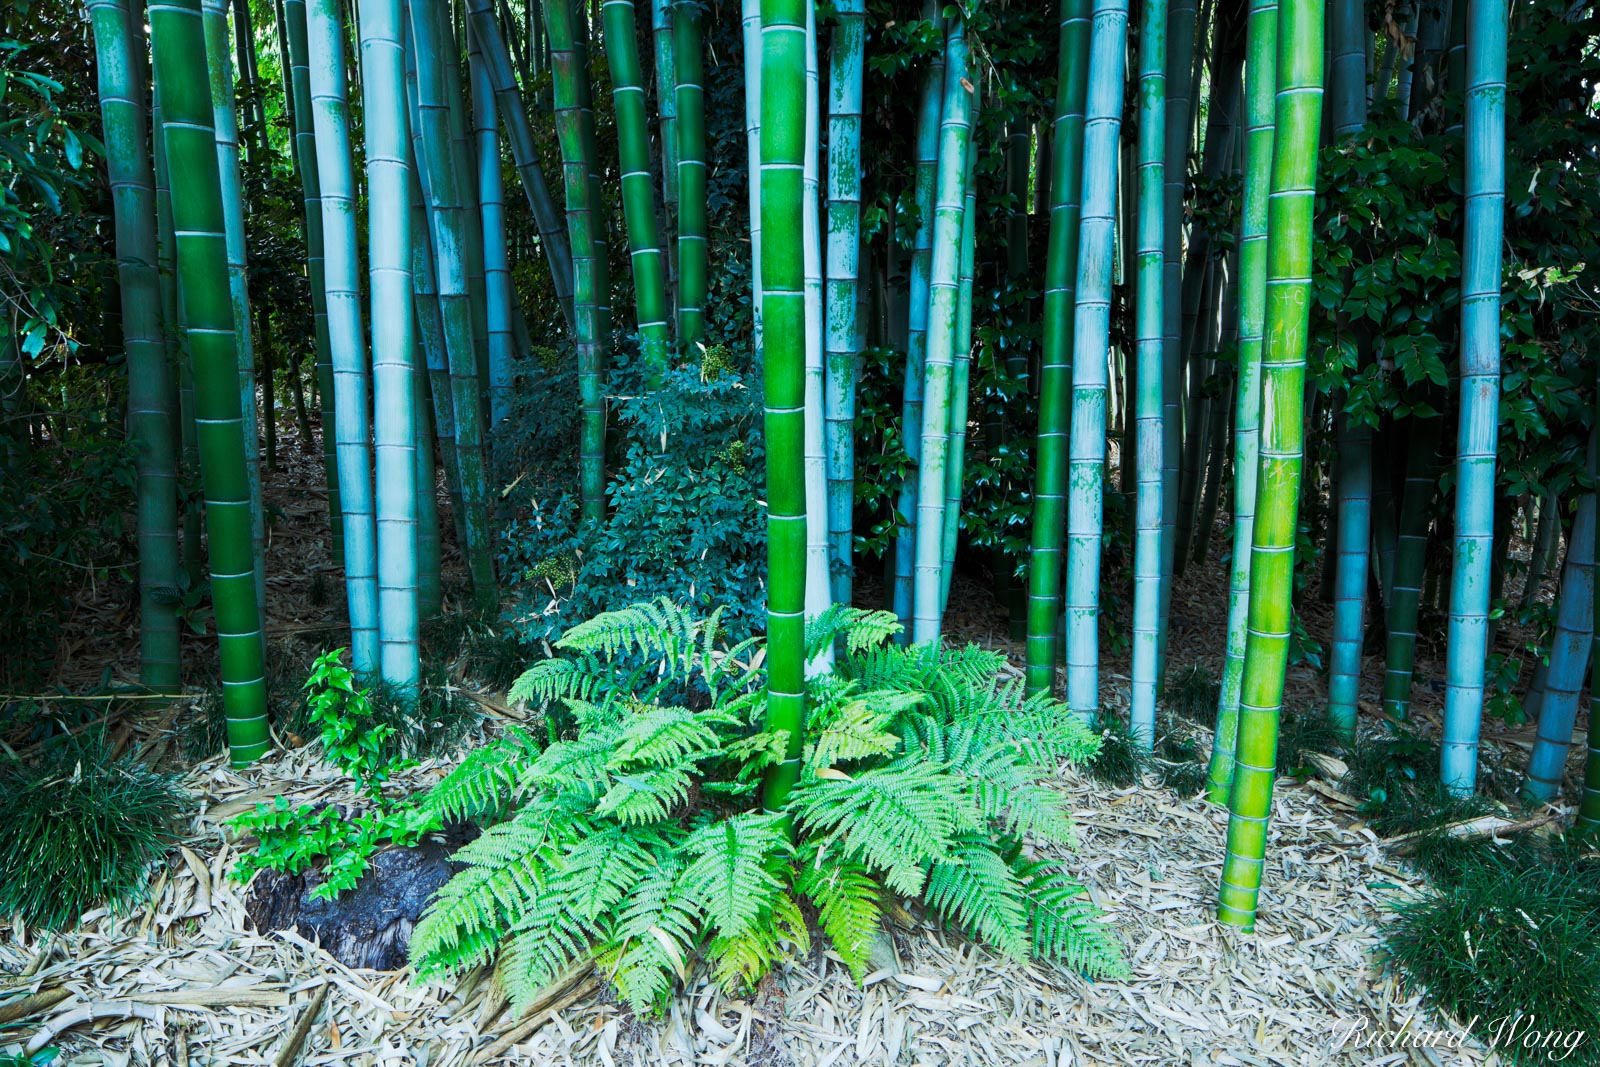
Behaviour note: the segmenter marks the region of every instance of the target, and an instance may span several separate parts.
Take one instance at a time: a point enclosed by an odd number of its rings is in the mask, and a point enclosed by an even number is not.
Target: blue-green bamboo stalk
[[[500,135],[493,90],[476,35],[469,34],[472,42],[469,57],[473,132],[476,144],[478,202],[481,224],[486,324],[490,426],[499,430],[511,416],[513,342],[511,318],[513,294],[506,240],[504,192],[500,153]],[[510,444],[492,431],[491,442]]]
[[[969,404],[972,337],[973,284],[975,271],[977,210],[975,171],[979,150],[977,146],[981,92],[974,92],[972,99],[969,142],[965,180],[965,193],[958,279],[959,283],[950,407],[949,451],[946,464],[945,494],[941,551],[941,616],[948,606],[959,533],[960,510],[963,492]]]
[[[1069,453],[1065,610],[1066,620],[1066,704],[1076,714],[1092,718],[1098,710],[1100,561],[1103,533],[1103,505],[1110,314],[1115,255],[1118,149],[1126,72],[1127,0],[1096,0],[1093,8],[1088,93],[1084,126],[1083,199],[1074,315],[1073,392]]]
[[[466,541],[464,551],[478,609],[492,612],[498,601],[488,529],[488,495],[482,413],[465,257],[468,225],[450,138],[446,51],[454,45],[434,0],[410,0],[408,5],[417,84],[418,168],[427,175],[420,183],[426,200],[435,253],[440,307],[449,369],[457,460]]]
[[[762,351],[763,343],[761,304],[761,270],[760,149],[761,83],[761,0],[741,0],[742,40],[744,53],[745,125],[747,144],[748,179],[747,183],[751,252],[751,298],[753,347],[758,354]]]
[[[672,10],[675,0],[651,0],[651,27],[654,50],[657,108],[661,158],[663,199],[669,223],[678,202],[678,175],[679,145],[677,131],[677,104],[676,83],[677,67],[674,36],[672,30]]]
[[[1585,678],[1593,640],[1594,605],[1595,494],[1586,493],[1579,502],[1569,542],[1562,578],[1556,628],[1549,657],[1544,694],[1539,705],[1537,735],[1529,760],[1523,792],[1527,799],[1542,804],[1559,796],[1566,763],[1567,750],[1573,736],[1579,694]]]
[[[945,57],[942,48],[931,60],[923,82],[917,113],[914,193],[918,216],[909,277],[907,353],[902,405],[901,434],[908,461],[896,502],[897,521],[891,606],[904,628],[902,639],[913,632],[915,543],[918,513],[929,295],[929,275],[932,252]],[[923,16],[938,31],[944,31],[939,0],[924,0]]]
[[[943,514],[951,412],[950,402],[959,297],[959,267],[973,91],[967,78],[967,46],[963,23],[953,19],[947,28],[932,245],[929,270],[926,354],[924,363],[919,474],[914,545],[913,643],[937,642],[941,632]]]
[[[1440,781],[1459,796],[1475,789],[1478,735],[1485,680],[1493,564],[1496,447],[1498,442],[1498,400],[1500,389],[1500,300],[1505,187],[1505,108],[1507,0],[1458,0],[1467,3],[1465,130],[1467,142],[1465,185],[1466,202],[1462,291],[1461,410],[1457,436],[1455,536],[1447,656],[1447,679]]]
[[[305,0],[283,0],[290,66],[286,73],[286,83],[293,86],[292,125],[302,193],[307,256],[307,273],[311,290],[317,382],[320,400],[324,465],[328,488],[328,505],[331,528],[331,555],[335,566],[344,566],[342,507],[338,482],[335,434],[330,432],[336,422],[336,399],[329,343],[326,298],[324,237],[319,203],[320,185],[310,101]]]
[[[324,274],[330,356],[335,397],[333,434],[335,440],[345,548],[345,577],[353,670],[361,677],[376,677],[379,663],[377,549],[369,435],[367,355],[360,303],[359,255],[355,214],[356,190],[352,171],[347,94],[343,12],[338,0],[309,0],[306,13],[309,60],[307,85],[321,195],[319,199],[325,254]]]
[[[827,505],[824,395],[825,377],[823,345],[824,328],[820,196],[819,140],[821,108],[814,4],[806,4],[806,53],[805,142],[802,176],[804,198],[802,212],[805,331],[805,413],[804,436],[807,558],[805,599],[807,619],[815,619],[825,612],[831,603],[830,568]],[[832,669],[833,650],[830,644],[808,668],[815,674]]]
[[[1197,37],[1195,0],[1172,0],[1169,11],[1169,45],[1167,55],[1167,115],[1164,178],[1163,412],[1162,567],[1161,599],[1156,672],[1158,696],[1164,684],[1171,595],[1175,572],[1181,457],[1181,318],[1184,190],[1188,172],[1188,155],[1193,131],[1191,77]]]
[[[858,320],[862,178],[860,147],[864,84],[865,0],[840,0],[835,6],[837,21],[833,29],[828,86],[828,163],[825,314],[827,493],[833,600],[850,604],[853,586],[854,426],[856,407],[856,365],[860,354]]]
[[[378,577],[379,670],[382,680],[405,694],[415,690],[419,674],[418,625],[421,608],[419,579],[419,513],[434,510],[432,479],[420,482],[417,441],[420,370],[415,355],[410,147],[406,77],[406,19],[402,0],[359,0],[362,93],[368,189],[369,283],[371,306]],[[431,448],[427,452],[426,466],[431,469]],[[432,536],[437,543],[436,516]]]
[[[1136,519],[1130,721],[1133,733],[1147,750],[1153,747],[1156,721],[1157,666],[1159,657],[1162,523],[1163,393],[1162,353],[1164,322],[1163,314],[1164,178],[1164,155],[1166,140],[1166,74],[1167,0],[1144,0],[1139,37],[1139,97],[1137,184],[1136,364]]]
[[[1334,585],[1333,631],[1329,665],[1329,718],[1334,728],[1347,743],[1355,740],[1365,625],[1365,607],[1371,540],[1371,427],[1340,412],[1336,444],[1338,452],[1336,567]],[[1360,0],[1334,0],[1328,38],[1332,59],[1329,106],[1334,138],[1358,135],[1365,125],[1367,114],[1366,69],[1363,39],[1367,34]]]

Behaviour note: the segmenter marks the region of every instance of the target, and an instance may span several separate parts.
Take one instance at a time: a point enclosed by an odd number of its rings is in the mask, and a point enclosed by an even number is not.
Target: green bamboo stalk
[[[678,287],[678,343],[684,355],[692,357],[704,331],[704,315],[708,281],[707,184],[701,17],[698,3],[677,3],[671,10],[675,74],[676,186],[678,197],[677,267]],[[667,135],[667,118],[662,114],[662,137]]]
[[[1162,371],[1163,317],[1164,174],[1166,135],[1166,92],[1167,0],[1144,0],[1139,37],[1139,97],[1137,184],[1136,425],[1136,519],[1130,721],[1134,735],[1147,750],[1153,747],[1155,734],[1158,646],[1160,616],[1163,413]]]
[[[594,142],[593,113],[585,108],[582,90],[590,75],[581,61],[574,27],[574,0],[546,0],[544,12],[551,55],[556,130],[562,154],[568,232],[574,267],[575,342],[577,351],[581,413],[580,450],[580,486],[584,519],[599,521],[605,516],[605,470],[604,338],[599,317],[600,257],[602,253],[596,242],[597,205],[593,195],[591,146]]]
[[[932,242],[928,281],[927,339],[923,381],[919,477],[916,506],[912,642],[939,642],[942,618],[943,537],[953,369],[959,299],[959,267],[966,194],[967,157],[971,138],[972,91],[967,74],[967,44],[962,21],[950,20],[946,33],[945,55]]]
[[[633,0],[603,0],[605,50],[612,79],[621,173],[622,200],[634,280],[637,322],[642,357],[648,378],[654,383],[670,367],[670,344],[664,261],[652,183],[644,86],[638,58]]]
[[[172,385],[161,321],[162,297],[157,262],[154,190],[143,96],[145,60],[133,30],[127,0],[90,0],[88,7],[95,39],[98,87],[108,179],[113,205],[122,325],[128,373],[128,437],[134,451],[137,476],[136,533],[139,557],[140,635],[140,683],[157,692],[175,692],[181,685],[179,622],[176,613],[179,567],[176,460],[171,405]],[[20,389],[20,376],[7,385]]]
[[[1323,54],[1323,6],[1320,0],[1281,0],[1279,5],[1275,130],[1268,230],[1265,321],[1261,362],[1262,414],[1257,508],[1253,533],[1248,635],[1238,729],[1237,760],[1229,801],[1230,816],[1219,898],[1219,919],[1248,930],[1254,927],[1263,866],[1292,617],[1293,567],[1303,453],[1305,363],[1309,318],[1316,166],[1319,143]]]
[[[1077,276],[1084,115],[1090,35],[1088,0],[1062,0],[1059,18],[1057,80],[1050,166],[1039,173],[1049,175],[1049,225],[1043,313],[1043,335],[1034,501],[1029,558],[1026,651],[1026,686],[1030,694],[1054,689],[1065,532],[1074,302]]]
[[[932,252],[940,124],[944,82],[944,52],[942,48],[931,60],[923,82],[917,114],[914,198],[919,216],[910,267],[907,352],[902,404],[901,434],[908,461],[897,498],[895,516],[897,523],[891,605],[904,629],[903,638],[913,633],[915,543],[918,513],[929,298],[929,276]],[[943,34],[943,18],[938,0],[924,0],[923,17]]]
[[[451,145],[445,49],[454,47],[437,5],[430,0],[409,0],[412,52],[416,58],[417,124],[420,129],[418,165],[434,243],[440,312],[443,322],[447,357],[466,543],[464,549],[477,608],[485,613],[494,610],[498,601],[488,527],[488,495],[482,408],[465,260],[467,220]]]
[[[1246,647],[1259,455],[1261,402],[1261,363],[1267,294],[1268,214],[1274,149],[1278,0],[1252,0],[1247,21],[1247,54],[1245,88],[1245,168],[1240,230],[1239,340],[1235,392],[1233,512],[1226,650],[1212,751],[1208,766],[1207,793],[1212,803],[1225,804],[1231,785]]]
[[[324,235],[320,204],[320,183],[311,110],[307,45],[306,0],[284,0],[284,23],[289,52],[288,84],[293,86],[293,127],[296,159],[302,190],[307,256],[307,271],[311,290],[317,383],[320,397],[323,459],[328,489],[331,555],[335,567],[344,567],[344,537],[335,440],[336,404],[327,320]]]
[[[768,683],[766,729],[786,732],[785,760],[767,770],[762,797],[767,810],[780,810],[799,773],[805,718],[805,566],[804,407],[805,317],[802,207],[807,45],[805,0],[762,0],[760,171],[763,254],[761,262],[761,303],[767,331],[764,364],[764,390],[768,515]],[[607,0],[607,17],[626,0]],[[625,17],[631,22],[631,3]]]
[[[353,670],[362,677],[376,677],[379,665],[378,562],[369,436],[367,352],[360,303],[360,268],[355,215],[356,191],[352,169],[342,12],[338,0],[310,0],[306,10],[308,57],[307,97],[315,134],[313,143],[321,194],[319,201],[326,259],[324,269],[328,336],[333,375],[335,422],[330,428],[335,439],[345,548],[345,577]]]
[[[238,123],[234,109],[235,97],[231,47],[229,37],[227,0],[202,0],[202,10],[222,194],[224,208],[231,299],[233,304],[244,438],[246,443],[246,472],[250,490],[253,552],[259,604],[265,605],[265,524],[258,456],[259,440],[255,402],[254,354],[246,271],[245,203],[241,178]]]
[[[977,213],[975,176],[981,93],[974,93],[971,105],[969,145],[964,181],[965,195],[961,232],[957,307],[951,384],[949,443],[946,470],[941,547],[941,616],[948,606],[959,534],[960,509],[963,495],[969,410],[972,337],[973,287],[976,265],[976,231]]]
[[[205,492],[212,596],[219,639],[224,704],[232,763],[244,767],[262,754],[268,747],[261,616],[254,577],[247,476],[222,201],[199,0],[159,0],[148,7],[155,77],[162,104],[165,149],[171,169],[175,247],[194,381],[202,479]]]
[[[1066,703],[1074,713],[1092,718],[1098,710],[1100,561],[1103,535],[1103,505],[1110,315],[1115,254],[1119,138],[1126,72],[1127,0],[1095,0],[1083,151],[1083,199],[1076,289],[1068,482],[1066,614]]]
[[[539,234],[541,247],[550,269],[554,290],[569,327],[573,325],[573,268],[572,255],[560,218],[540,167],[533,134],[508,52],[493,10],[492,0],[467,0],[466,8],[505,126],[504,132]]]
[[[471,34],[469,57],[473,133],[476,147],[477,183],[483,261],[490,426],[497,429],[505,425],[511,414],[513,350],[512,321],[513,292],[506,240],[505,209],[500,153],[500,133],[492,87],[476,34]],[[491,441],[502,440],[491,428]],[[509,433],[504,435],[506,444],[510,445]]]
[[[1429,528],[1437,484],[1436,453],[1440,428],[1438,418],[1424,419],[1413,416],[1406,465],[1405,487],[1400,510],[1394,574],[1387,623],[1387,642],[1382,702],[1385,713],[1399,719],[1407,718],[1414,665],[1417,630]]]
[[[866,9],[864,0],[840,0],[835,6],[837,20],[833,29],[828,84],[828,163],[825,314],[827,493],[833,600],[847,604],[852,601],[853,581],[854,427],[856,408],[856,365],[860,352],[859,321],[862,171],[861,154]]]
[[[406,18],[402,0],[359,0],[362,93],[368,187],[367,218],[372,335],[373,426],[376,479],[376,525],[379,669],[383,681],[403,693],[414,692],[419,676],[418,625],[422,611],[420,515],[433,511],[433,479],[419,470],[419,452],[425,452],[431,470],[431,448],[418,448],[419,377],[414,341],[413,264],[409,111],[406,81]],[[437,518],[433,522],[433,572],[437,573]],[[436,577],[426,597],[436,597]],[[332,6],[336,0],[312,0]]]
[[[1156,672],[1158,697],[1164,685],[1171,596],[1175,573],[1181,456],[1181,318],[1184,190],[1188,175],[1188,156],[1193,126],[1192,115],[1191,76],[1196,44],[1196,0],[1172,0],[1169,12],[1169,45],[1167,57],[1167,116],[1164,177],[1163,310],[1163,397],[1162,584]]]

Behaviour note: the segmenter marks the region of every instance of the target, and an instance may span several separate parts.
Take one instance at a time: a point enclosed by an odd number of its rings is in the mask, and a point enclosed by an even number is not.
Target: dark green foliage
[[[411,941],[413,962],[423,978],[452,973],[501,955],[500,972],[513,1001],[524,1002],[573,960],[592,951],[619,993],[641,1012],[656,1008],[699,957],[730,991],[750,988],[787,954],[807,951],[810,935],[800,901],[813,906],[821,930],[858,979],[864,975],[888,895],[920,898],[941,918],[1020,960],[1039,954],[1093,974],[1122,974],[1125,965],[1085,895],[1057,862],[1025,858],[1021,845],[1065,844],[1071,831],[1063,796],[1043,782],[1061,760],[1092,756],[1097,741],[1058,704],[995,682],[1001,658],[975,648],[945,652],[886,643],[899,626],[889,614],[834,607],[807,631],[810,652],[842,642],[838,674],[812,681],[803,770],[784,812],[762,812],[758,795],[764,769],[783,756],[787,737],[763,731],[765,688],[763,645],[753,637],[729,646],[719,611],[705,617],[663,599],[604,614],[570,629],[555,645],[562,655],[536,663],[511,690],[552,717],[551,743],[543,750],[521,730],[473,754],[422,801],[440,819],[475,818],[488,828],[455,856],[465,867],[439,894]]]
[[[1411,989],[1425,989],[1435,1005],[1468,1024],[1471,1031],[1510,1063],[1600,1063],[1600,1047],[1593,1036],[1600,1031],[1600,871],[1593,861],[1527,844],[1510,848],[1483,843],[1457,850],[1450,861],[1438,864],[1445,876],[1440,889],[1395,905],[1395,919],[1383,930],[1386,961]],[[1558,1033],[1557,1047],[1523,1047],[1520,1035],[1533,1030],[1535,1044],[1547,1034]],[[1573,1044],[1574,1031],[1583,1035]]]
[[[1206,787],[1208,753],[1200,749],[1197,739],[1189,732],[1169,724],[1169,729],[1158,738],[1156,752],[1149,762],[1159,775],[1164,785],[1185,797],[1196,795]]]
[[[458,674],[485,687],[492,692],[503,693],[521,672],[526,653],[513,634],[500,629],[492,622],[476,618],[468,612],[447,612],[425,622],[422,629],[423,658],[425,662],[440,664],[451,674]]]
[[[645,592],[703,606],[726,604],[722,625],[741,637],[763,624],[765,546],[759,389],[757,368],[738,369],[742,356],[716,344],[703,352],[699,365],[668,372],[658,390],[642,397],[636,371],[621,370],[621,392],[630,396],[611,409],[627,443],[625,456],[607,483],[608,515],[602,524],[581,523],[576,495],[563,491],[536,505],[529,517],[513,521],[501,537],[500,567],[510,602],[504,621],[525,646],[551,642],[576,621],[635,602]]]
[[[1436,828],[1494,810],[1492,804],[1481,796],[1451,797],[1438,782],[1439,750],[1437,742],[1422,737],[1402,727],[1389,725],[1384,736],[1360,740],[1354,749],[1346,753],[1348,772],[1340,784],[1344,790],[1363,801],[1362,812],[1375,833],[1385,836]]]
[[[34,763],[0,765],[0,913],[16,915],[33,925],[65,927],[98,903],[120,908],[140,897],[150,865],[163,856],[185,798],[171,777],[154,772],[132,758],[113,759],[105,739],[96,732],[52,743]]]

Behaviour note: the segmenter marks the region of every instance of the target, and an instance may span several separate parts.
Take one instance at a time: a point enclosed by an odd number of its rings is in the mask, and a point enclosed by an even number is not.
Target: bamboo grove
[[[1124,718],[1140,746],[1154,747],[1189,633],[1183,585],[1207,567],[1220,574],[1225,627],[1204,636],[1220,680],[1205,794],[1229,813],[1219,917],[1251,929],[1260,903],[1281,721],[1315,680],[1317,712],[1340,737],[1411,719],[1426,660],[1441,649],[1440,783],[1458,796],[1478,789],[1480,722],[1513,706],[1538,724],[1523,791],[1540,802],[1560,796],[1596,628],[1593,349],[1594,277],[1561,222],[1593,175],[1593,100],[1540,98],[1528,57],[1590,32],[1588,9],[1510,11],[1504,0],[835,0],[280,0],[89,0],[129,440],[135,456],[139,682],[157,693],[179,690],[187,590],[207,582],[233,763],[244,767],[268,748],[266,616],[273,517],[262,496],[277,426],[271,361],[289,353],[299,420],[317,418],[327,542],[356,674],[405,694],[420,684],[424,627],[452,611],[491,621],[550,612],[588,553],[648,551],[606,524],[675,463],[696,407],[759,396],[717,462],[752,479],[760,562],[749,608],[768,637],[766,719],[789,747],[766,771],[764,802],[777,811],[799,776],[808,679],[832,671],[837,649],[807,650],[807,626],[839,603],[888,608],[912,645],[967,638],[975,602],[998,604],[1030,693],[1057,693],[1086,724]],[[507,545],[549,530],[557,505],[528,503],[543,463],[561,471],[578,547],[531,565]],[[273,203],[291,201],[300,303],[276,298],[261,232]],[[0,359],[12,406],[39,348],[14,313]],[[1592,716],[1581,819],[1600,823],[1600,744]],[[1529,656],[1505,646],[1510,617],[1541,634]],[[555,447],[529,427],[563,404]],[[1525,573],[1509,563],[1513,536],[1533,547]],[[632,588],[630,601],[685,590]],[[29,447],[8,429],[3,457]]]

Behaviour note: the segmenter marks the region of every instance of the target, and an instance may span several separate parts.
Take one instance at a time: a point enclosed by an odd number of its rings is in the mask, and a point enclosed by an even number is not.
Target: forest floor
[[[575,974],[548,1006],[513,1020],[494,982],[480,971],[453,985],[415,986],[409,972],[349,969],[292,930],[256,931],[244,915],[248,887],[229,875],[237,852],[223,825],[261,799],[340,800],[349,787],[306,748],[284,748],[241,773],[217,756],[187,765],[178,762],[187,701],[123,720],[117,743],[178,769],[199,807],[145,903],[125,914],[94,913],[60,936],[0,923],[0,1021],[12,997],[46,994],[20,1032],[27,1039],[62,1046],[64,1064],[277,1064],[450,1067],[493,1062],[618,1067],[904,1065],[1146,1065],[1495,1064],[1496,1058],[1471,1048],[1393,1048],[1347,1036],[1439,1030],[1459,1034],[1382,968],[1378,933],[1390,909],[1426,887],[1359,818],[1352,800],[1321,780],[1278,779],[1258,929],[1243,936],[1213,919],[1227,813],[1153,782],[1115,790],[1069,768],[1057,777],[1081,832],[1071,864],[1124,943],[1132,978],[1092,983],[1050,964],[1017,964],[974,946],[919,914],[898,913],[863,988],[824,947],[784,966],[751,998],[730,997],[697,974],[663,1020],[639,1020],[589,974]],[[299,657],[331,634],[342,597],[327,561],[324,500],[295,486],[320,485],[320,459],[296,448],[291,426],[279,437],[283,467],[268,483],[268,501],[279,510],[270,552],[269,636],[281,654]],[[1226,567],[1191,567],[1175,588],[1170,656],[1175,668],[1199,663],[1218,673],[1226,625]],[[81,627],[68,628],[63,686],[128,674],[137,660],[130,610],[86,596]],[[1004,650],[1020,668],[1022,646],[1008,637],[1003,612],[986,590],[958,579],[948,637]],[[1415,722],[1436,732],[1442,695],[1442,633],[1420,644]],[[1533,730],[1485,723],[1492,750],[1519,767]],[[1324,686],[1313,668],[1291,669],[1289,706],[1320,707]],[[1125,705],[1129,662],[1122,652],[1103,663],[1105,702]],[[454,759],[423,761],[399,783],[423,789],[444,774]],[[519,713],[481,692],[485,734]],[[92,619],[103,634],[107,612],[120,619],[113,648],[88,636]],[[1328,620],[1318,604],[1305,622],[1324,641]],[[1377,686],[1382,660],[1369,657],[1365,676]],[[287,1047],[306,1022],[298,1055]]]

